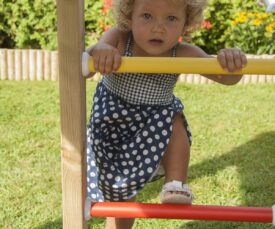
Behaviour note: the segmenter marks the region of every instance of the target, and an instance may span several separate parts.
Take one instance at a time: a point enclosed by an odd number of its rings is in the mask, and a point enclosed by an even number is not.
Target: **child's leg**
[[[135,219],[133,218],[120,218],[108,217],[106,220],[106,224],[105,229],[131,229],[134,223]],[[133,198],[128,201],[130,202],[134,202],[135,198]]]
[[[172,134],[169,142],[167,150],[163,158],[163,164],[165,171],[165,183],[169,182],[173,180],[181,181],[186,184],[187,180],[187,176],[189,163],[190,153],[190,145],[186,131],[183,124],[183,118],[181,114],[177,114],[174,119],[173,128]]]

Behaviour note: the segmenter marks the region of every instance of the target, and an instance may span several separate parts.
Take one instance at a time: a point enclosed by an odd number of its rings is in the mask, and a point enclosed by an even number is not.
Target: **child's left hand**
[[[218,53],[217,58],[221,66],[225,71],[232,72],[240,71],[243,67],[245,67],[247,63],[247,59],[245,55],[240,49],[234,48],[228,48],[226,49],[221,49]]]

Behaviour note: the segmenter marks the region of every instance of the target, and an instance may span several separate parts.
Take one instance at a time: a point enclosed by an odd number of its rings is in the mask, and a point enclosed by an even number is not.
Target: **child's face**
[[[176,44],[183,31],[184,26],[185,22],[185,5],[183,1],[179,1],[178,3],[173,3],[168,0],[136,0],[134,4],[131,25],[131,29],[134,37],[135,43],[134,49],[135,55],[146,56],[170,56],[170,51],[172,47]]]

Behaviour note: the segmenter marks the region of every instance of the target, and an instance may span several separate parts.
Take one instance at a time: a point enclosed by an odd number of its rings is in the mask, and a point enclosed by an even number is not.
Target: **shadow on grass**
[[[47,222],[47,223],[34,228],[35,229],[62,229],[62,218],[58,218],[60,219],[56,219],[55,221]]]
[[[190,176],[189,180],[193,180],[205,176],[214,176],[217,172],[225,169],[230,166],[236,166],[240,181],[240,186],[238,187],[242,193],[241,205],[246,206],[254,206],[271,207],[275,201],[275,186],[273,182],[275,179],[275,131],[261,134],[245,144],[232,150],[224,155],[215,157],[189,167],[189,172]],[[191,221],[179,227],[182,229],[189,229],[194,228],[198,229],[215,228],[222,229],[241,228],[258,229],[271,228],[272,226],[268,224],[252,223],[205,221]],[[148,190],[137,200],[147,202],[145,201],[151,198],[155,198],[159,193],[163,181],[159,181],[149,185]]]
[[[275,179],[275,145],[274,141],[275,137],[275,132],[268,132],[257,136],[253,139],[245,144],[233,150],[222,156],[203,161],[202,163],[194,165],[190,169],[190,173],[194,179],[207,175],[213,176],[220,170],[222,170],[229,166],[236,166],[240,179],[240,189],[242,193],[242,200],[241,204],[244,206],[270,207],[274,204],[275,198],[275,186],[273,182]],[[248,223],[216,222],[195,221],[182,226],[181,228],[191,229],[192,228],[200,229],[211,228],[257,228],[261,229],[266,228],[271,228],[270,224]]]
[[[63,228],[62,219],[63,218],[60,218],[54,221],[48,222],[47,223],[34,228],[35,229],[61,229]],[[92,228],[92,225],[96,225],[103,224],[105,220],[102,218],[95,218],[91,220],[88,223],[88,228]]]
[[[240,188],[243,198],[241,204],[244,206],[263,206],[270,207],[274,204],[275,198],[275,185],[271,182],[275,180],[275,145],[274,141],[275,137],[275,132],[268,132],[258,136],[245,144],[232,150],[224,155],[215,157],[194,165],[189,168],[190,180],[197,179],[204,176],[213,176],[218,172],[230,166],[236,166],[240,179]],[[253,223],[249,223],[205,221],[191,221],[179,227],[182,229],[204,229],[211,228],[222,229],[241,228],[258,229],[271,228],[272,226],[265,224]],[[138,196],[137,201],[144,202],[157,197],[162,184],[162,180],[159,180],[148,185]],[[39,229],[62,228],[62,222],[60,218],[59,220],[36,228]],[[88,224],[101,224],[104,219],[94,219]]]

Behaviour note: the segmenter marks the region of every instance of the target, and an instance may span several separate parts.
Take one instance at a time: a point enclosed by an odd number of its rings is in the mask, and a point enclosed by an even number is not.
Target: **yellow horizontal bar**
[[[131,72],[154,73],[181,73],[206,74],[232,74],[227,72],[222,69],[216,58],[184,58],[150,57],[122,57],[122,63],[120,67],[117,72]],[[233,74],[246,74],[275,75],[275,59],[248,59],[247,66],[243,68],[241,72],[234,72]],[[94,73],[94,67],[92,58],[90,56],[89,61],[89,71]]]

